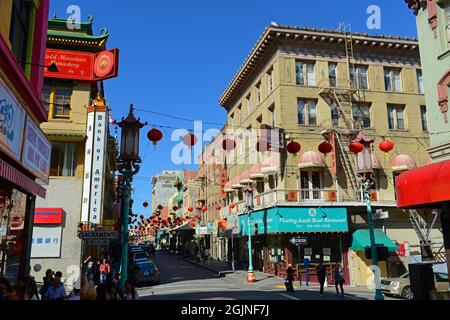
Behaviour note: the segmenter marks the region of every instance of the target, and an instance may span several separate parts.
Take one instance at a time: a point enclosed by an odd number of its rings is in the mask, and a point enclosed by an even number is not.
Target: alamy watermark
[[[70,15],[68,16],[67,21],[67,26],[69,30],[80,30],[81,28],[81,9],[79,6],[75,5],[71,5],[67,7],[66,13]]]
[[[369,30],[380,30],[381,28],[381,10],[380,6],[376,5],[371,5],[367,8],[366,13],[370,15],[369,16],[366,21],[366,25]]]

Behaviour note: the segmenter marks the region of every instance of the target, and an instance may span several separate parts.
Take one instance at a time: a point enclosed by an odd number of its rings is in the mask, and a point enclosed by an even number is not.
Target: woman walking
[[[324,283],[325,283],[326,275],[326,270],[321,261],[316,268],[317,277],[320,284],[320,296],[323,297]]]
[[[343,285],[345,283],[344,272],[340,264],[338,262],[335,266],[333,273],[333,277],[335,282],[335,286],[337,295],[339,296],[339,290],[338,286],[340,287],[341,291],[341,296],[344,296],[344,292]]]
[[[292,268],[292,264],[289,264],[288,266],[287,273],[286,284],[286,288],[288,292],[293,292],[294,290],[293,284],[294,280],[294,269]]]

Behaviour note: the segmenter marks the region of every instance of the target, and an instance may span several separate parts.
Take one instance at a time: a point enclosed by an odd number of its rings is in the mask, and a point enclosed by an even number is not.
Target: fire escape
[[[323,134],[328,141],[331,133],[334,132],[336,161],[343,169],[345,173],[347,184],[347,199],[351,201],[356,200],[361,201],[361,189],[358,181],[355,161],[351,158],[348,146],[354,139],[355,140],[362,127],[353,121],[352,110],[353,103],[358,103],[358,101],[364,101],[362,97],[364,93],[360,89],[360,79],[356,79],[356,83],[352,80],[356,78],[355,67],[355,63],[352,34],[349,25],[342,24],[339,29],[344,35],[346,59],[347,63],[347,79],[324,80],[319,84],[320,88],[319,94],[327,103],[330,107],[335,109],[339,116],[338,123],[332,123],[333,130],[326,130]]]
[[[350,25],[341,24],[338,30],[343,33],[344,37],[345,50],[347,65],[347,79],[338,79],[334,81],[327,79],[322,80],[319,84],[320,88],[319,94],[327,103],[331,108],[335,108],[339,116],[338,123],[332,123],[332,129],[328,129],[323,132],[323,136],[330,141],[330,133],[334,133],[337,163],[344,170],[347,183],[347,195],[351,201],[362,201],[360,180],[357,173],[356,163],[350,156],[351,153],[348,147],[351,142],[355,140],[358,134],[362,129],[362,125],[354,120],[352,113],[353,104],[357,105],[365,101],[365,92],[362,88],[362,79],[356,71],[355,65],[359,64],[354,55],[353,39]],[[431,231],[435,224],[437,216],[437,211],[433,211],[433,219],[429,226],[416,210],[403,210],[408,214],[410,222],[414,229],[420,241],[421,253],[434,263],[442,263],[446,261],[445,252],[442,237],[438,239],[431,237]]]

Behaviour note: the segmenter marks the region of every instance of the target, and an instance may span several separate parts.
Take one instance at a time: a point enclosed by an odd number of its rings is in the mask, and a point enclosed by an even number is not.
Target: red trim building
[[[47,114],[41,100],[43,80],[48,11],[50,0],[21,1],[7,0],[0,2],[0,236],[1,240],[0,255],[0,277],[5,277],[13,282],[19,277],[29,274],[29,265],[34,209],[36,196],[45,198],[47,189],[35,181],[39,179],[45,182],[48,178],[48,174],[50,162],[51,146],[39,128],[41,123],[47,121]]]

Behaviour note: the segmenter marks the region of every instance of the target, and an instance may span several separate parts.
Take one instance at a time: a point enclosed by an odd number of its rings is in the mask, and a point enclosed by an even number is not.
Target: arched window
[[[444,116],[444,122],[448,124],[448,96],[450,81],[450,69],[446,74],[441,80],[438,85],[438,101],[440,108],[440,109]]]

